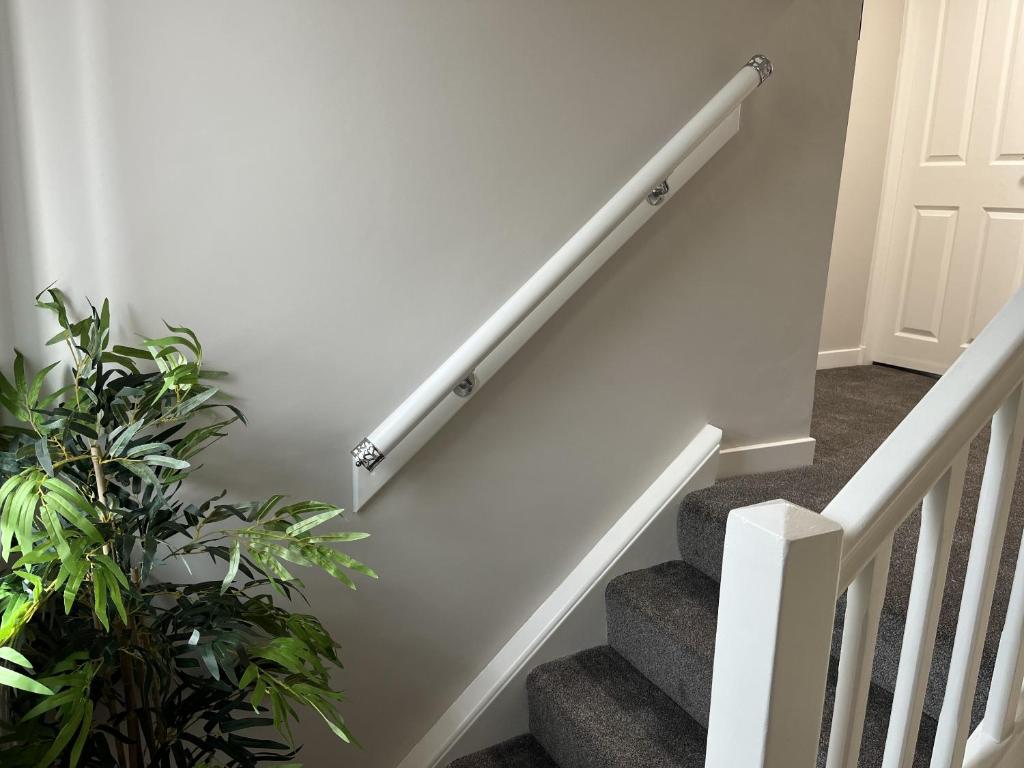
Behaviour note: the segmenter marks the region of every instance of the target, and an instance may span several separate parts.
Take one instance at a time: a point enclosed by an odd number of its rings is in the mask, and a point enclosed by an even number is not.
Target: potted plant
[[[185,492],[198,455],[244,416],[210,383],[221,374],[204,369],[202,344],[190,328],[168,326],[168,334],[129,346],[111,344],[109,302],[74,320],[62,293],[53,287],[37,296],[37,306],[55,316],[59,331],[48,343],[66,349],[64,386],[50,389],[59,362],[30,374],[24,356],[16,352],[11,379],[0,373],[0,411],[10,414],[0,432],[0,759],[5,768],[24,766],[231,767],[293,762],[297,752],[290,726],[302,710],[315,711],[342,742],[354,741],[337,707],[343,696],[331,685],[330,670],[340,666],[336,643],[316,617],[282,608],[277,599],[302,597],[302,584],[290,572],[296,566],[319,569],[353,589],[352,573],[375,577],[374,572],[337,548],[367,534],[321,530],[343,510],[320,501],[286,501],[282,496],[238,504],[223,494],[196,502]],[[214,580],[172,578],[167,562],[209,556],[223,574]]]

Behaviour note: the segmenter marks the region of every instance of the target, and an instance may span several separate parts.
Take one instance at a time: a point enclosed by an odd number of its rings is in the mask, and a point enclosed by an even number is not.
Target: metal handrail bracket
[[[702,166],[738,131],[740,105],[772,74],[772,64],[764,55],[756,55],[699,111],[508,300],[382,422],[351,450],[354,466],[373,472],[388,458],[390,477],[426,439],[411,441],[414,445],[401,445],[413,431],[429,431],[427,426],[439,427],[550,315]],[[387,479],[377,477],[364,483],[363,499],[356,495],[356,509]],[[457,405],[439,408],[445,401],[459,401]]]

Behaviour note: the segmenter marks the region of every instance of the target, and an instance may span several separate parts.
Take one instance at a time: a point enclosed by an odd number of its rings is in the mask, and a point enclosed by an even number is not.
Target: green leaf
[[[143,457],[143,460],[149,464],[165,467],[178,470],[182,470],[190,468],[189,462],[174,458],[157,454],[150,454]]]
[[[305,519],[290,526],[286,531],[293,536],[297,536],[318,526],[342,514],[344,510],[339,508],[332,508],[327,511]]]
[[[23,674],[5,667],[0,667],[0,686],[5,686],[32,693],[43,695],[52,695],[53,691],[49,688]]]
[[[61,727],[51,747],[37,765],[37,768],[45,768],[52,765],[56,759],[65,749],[78,730],[85,714],[85,706],[84,701],[72,707],[61,721]]]
[[[49,492],[43,495],[43,502],[85,535],[95,543],[103,543],[103,538],[93,523],[89,520],[87,516],[95,516],[95,509],[75,490],[57,478],[48,478],[41,484]]]
[[[372,578],[378,578],[378,574],[366,565],[355,559],[343,553],[331,550],[331,557],[341,565],[349,569],[363,574]]]
[[[60,363],[54,363],[45,367],[38,372],[34,378],[31,386],[29,389],[27,399],[30,407],[35,407],[37,403],[43,386],[45,382],[46,376]]]
[[[93,569],[93,595],[94,599],[93,612],[106,631],[110,631],[108,615],[107,592],[108,594],[107,576],[104,570],[98,569]]]
[[[141,455],[167,451],[170,447],[167,443],[159,442],[151,442],[130,447],[125,454],[125,458],[132,458]]]
[[[71,557],[71,551],[64,533],[63,527],[58,516],[50,506],[44,504],[40,509],[40,518],[47,532],[51,538],[58,555],[64,563]]]
[[[156,489],[161,488],[161,483],[151,468],[146,464],[139,460],[118,460],[118,463],[131,473],[137,476],[147,484]]]
[[[126,576],[118,565],[107,555],[98,553],[95,557],[96,561],[102,565],[115,579],[124,589],[129,589],[130,585]]]
[[[15,349],[15,361],[14,365],[15,387],[20,397],[24,400],[28,393],[25,368],[26,361],[24,355],[19,351]]]
[[[81,691],[72,688],[50,696],[40,701],[22,716],[22,720],[30,720],[73,701],[81,696]]]
[[[112,438],[115,434],[114,442],[109,447],[107,453],[108,457],[116,457],[120,455],[125,447],[129,442],[145,425],[144,420],[139,420],[111,433]]]
[[[80,760],[83,749],[91,730],[94,706],[92,701],[86,700],[83,714],[77,737],[72,747],[69,764],[69,768],[76,768]]]
[[[35,441],[34,446],[35,454],[40,466],[50,478],[54,476],[54,469],[52,459],[50,454],[48,441],[44,438],[40,438],[39,440]]]
[[[152,360],[152,355],[148,350],[135,347],[120,345],[116,345],[111,349],[115,354],[131,358],[146,360]]]
[[[216,659],[212,645],[206,645],[201,647],[200,654],[204,665],[211,676],[216,680],[220,680],[220,670],[218,665]]]
[[[227,572],[222,582],[221,589],[221,595],[225,592],[231,584],[236,576],[240,565],[240,543],[238,539],[235,539],[232,544]]]
[[[66,565],[69,575],[64,587],[63,598],[65,613],[70,614],[71,609],[76,598],[78,592],[86,574],[87,566],[82,560],[70,562]]]
[[[5,646],[0,648],[0,658],[30,670],[33,668],[31,662],[21,653],[10,647]]]
[[[165,337],[153,339],[147,338],[143,340],[144,345],[148,347],[153,347],[160,350],[179,345],[184,346],[195,354],[198,354],[198,348],[194,342],[190,339],[180,335],[174,335]]]
[[[243,674],[239,681],[238,686],[241,691],[249,687],[259,676],[259,668],[254,664],[250,663]]]
[[[123,601],[123,597],[120,590],[116,584],[111,584],[109,590],[109,595],[123,624],[128,624],[128,619],[126,609]]]
[[[304,539],[307,543],[331,543],[348,542],[362,540],[369,537],[370,533],[354,532],[344,532],[342,533],[321,535]]]

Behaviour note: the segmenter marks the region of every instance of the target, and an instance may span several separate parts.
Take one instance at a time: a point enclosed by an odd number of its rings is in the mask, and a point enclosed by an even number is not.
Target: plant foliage
[[[353,589],[352,573],[375,577],[372,570],[336,548],[367,534],[321,531],[342,509],[316,500],[287,503],[282,496],[248,503],[227,502],[224,495],[192,503],[181,493],[200,453],[244,416],[209,383],[221,374],[203,369],[203,347],[189,327],[168,326],[167,336],[143,339],[135,346],[111,345],[109,302],[74,320],[60,291],[52,287],[37,297],[37,306],[55,316],[59,331],[48,343],[66,349],[64,385],[52,389],[59,362],[30,374],[24,356],[16,351],[11,379],[0,373],[0,411],[13,426],[0,426],[0,763],[7,768],[59,766],[242,768],[275,762],[298,766],[291,726],[303,708],[314,710],[344,743],[354,740],[337,708],[343,696],[331,687],[330,670],[340,666],[335,642],[317,618],[283,609],[274,599],[301,597],[302,584],[289,571],[297,565],[321,570]],[[181,583],[165,575],[200,554],[223,568],[223,579]]]

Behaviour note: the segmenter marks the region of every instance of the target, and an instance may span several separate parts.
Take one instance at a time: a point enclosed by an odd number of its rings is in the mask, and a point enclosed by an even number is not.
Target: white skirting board
[[[725,478],[748,474],[794,468],[811,464],[813,460],[815,448],[815,440],[809,436],[795,439],[733,447],[721,450],[718,466],[718,478]]]
[[[852,348],[819,351],[817,359],[817,370],[854,366],[865,365],[870,362],[867,358],[865,345]]]
[[[525,686],[526,675],[537,665],[606,641],[604,591],[608,582],[617,575],[679,557],[676,542],[676,511],[683,495],[714,483],[722,432],[709,424],[698,433],[649,488],[635,502],[515,634],[397,767],[402,768],[435,768],[461,756],[528,731],[528,717]]]

